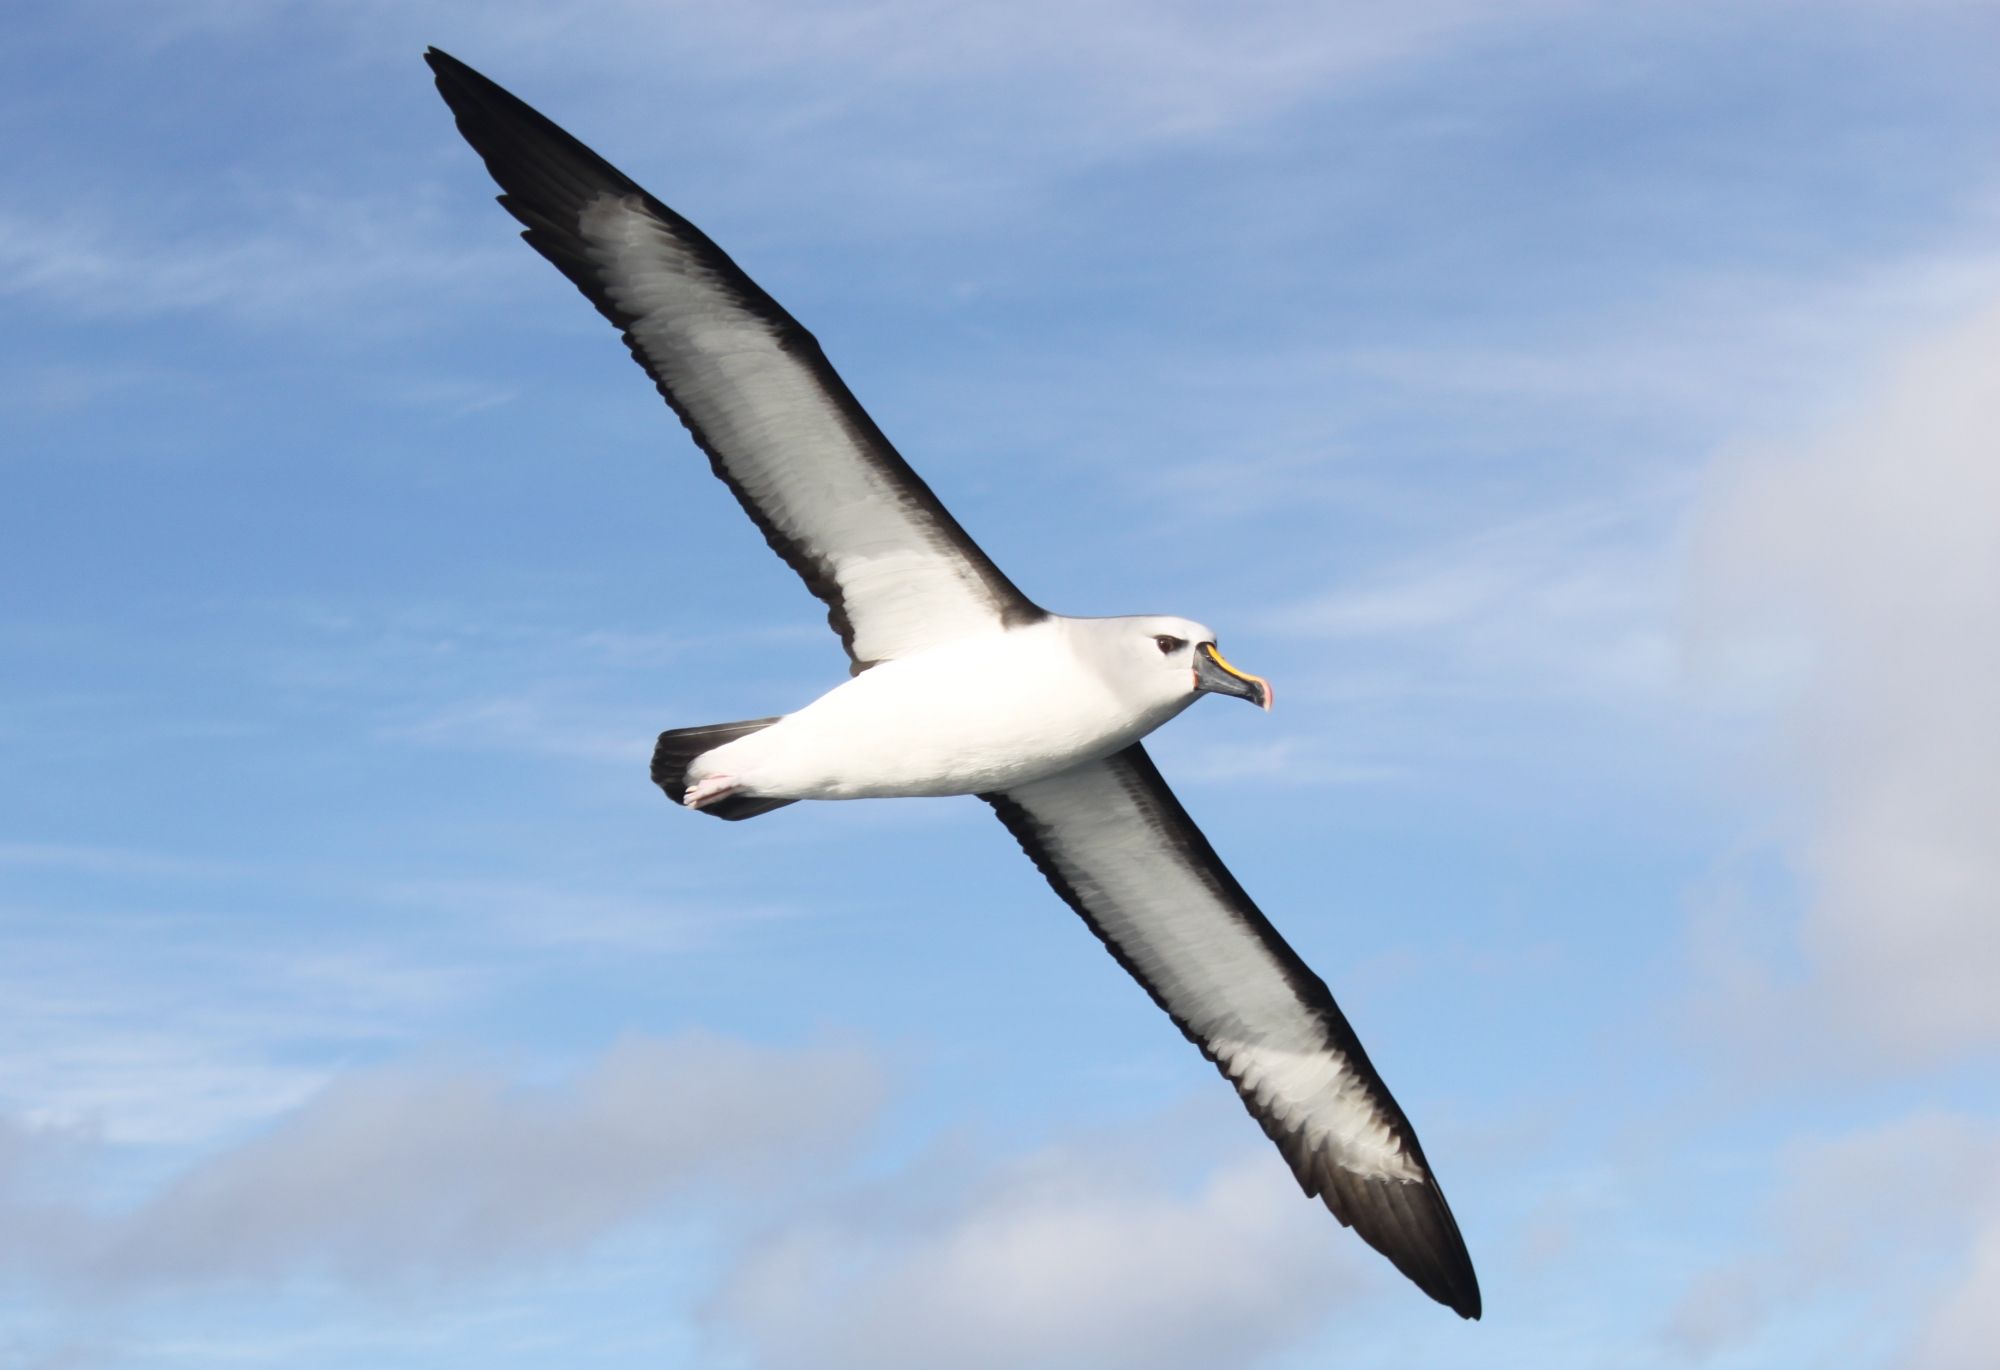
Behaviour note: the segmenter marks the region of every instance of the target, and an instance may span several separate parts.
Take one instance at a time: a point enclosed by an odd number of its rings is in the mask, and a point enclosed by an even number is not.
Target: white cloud
[[[2000,712],[1992,704],[2000,666],[2000,390],[2000,304],[1909,353],[1880,387],[1813,442],[1736,456],[1723,464],[1699,530],[1692,634],[1697,655],[1725,694],[1763,698],[1784,730],[1803,823],[1795,854],[1810,891],[1798,936],[1822,1015],[1890,1051],[1912,1056],[1948,1052],[2000,1038],[2000,841]]]
[[[703,1034],[670,1039],[628,1038],[571,1081],[529,1088],[493,1070],[414,1065],[345,1075],[262,1134],[213,1154],[122,1213],[30,1201],[4,1187],[36,1133],[0,1131],[0,1205],[7,1263],[48,1285],[104,1295],[225,1282],[274,1288],[302,1276],[323,1275],[364,1287],[446,1278],[571,1253],[620,1227],[654,1215],[662,1201],[698,1182],[761,1187],[775,1174],[801,1181],[827,1173],[879,1108],[882,1082],[872,1061],[856,1049],[765,1049]]]
[[[1909,1354],[1900,1363],[1907,1370],[1987,1370],[2000,1343],[2000,1205],[1993,1205],[1975,1241],[1966,1273],[1931,1308]]]
[[[953,1202],[913,1213],[887,1201],[794,1223],[775,1234],[731,1275],[714,1308],[718,1325],[753,1349],[758,1364],[771,1370],[918,1367],[1150,1370],[1256,1364],[1316,1329],[1359,1280],[1322,1210],[1302,1200],[1282,1169],[1261,1153],[1215,1170],[1197,1188],[1177,1189],[1136,1178],[1130,1156],[1053,1152],[970,1184]]]
[[[1754,1345],[1791,1313],[1838,1308],[1877,1327],[1893,1326],[1930,1300],[1939,1281],[1958,1269],[1966,1272],[1955,1288],[1933,1304],[1917,1343],[1940,1350],[1938,1357],[1910,1361],[1925,1368],[1988,1363],[1991,1340],[1978,1360],[1950,1358],[1993,1318],[1979,1303],[1979,1295],[1994,1290],[1993,1253],[2000,1243],[2000,1136],[1955,1114],[1919,1114],[1842,1136],[1806,1138],[1778,1153],[1773,1196],[1761,1212],[1744,1249],[1698,1276],[1671,1312],[1661,1333],[1667,1347],[1695,1361]]]

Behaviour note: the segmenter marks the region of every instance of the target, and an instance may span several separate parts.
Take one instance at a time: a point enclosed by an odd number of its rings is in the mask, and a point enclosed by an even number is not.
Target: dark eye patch
[[[1170,635],[1162,634],[1155,636],[1154,641],[1163,655],[1171,655],[1187,645],[1186,640]]]

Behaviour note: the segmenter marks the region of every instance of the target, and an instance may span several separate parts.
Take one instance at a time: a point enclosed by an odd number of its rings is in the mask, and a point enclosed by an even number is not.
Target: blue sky
[[[1972,1367],[2000,1337],[2000,721],[2000,386],[2000,8],[1978,3],[1039,5],[125,3],[17,6],[0,59],[0,587],[0,1365],[30,1367],[870,1367]],[[728,827],[673,813],[644,776],[659,728],[785,711],[842,677],[840,649],[584,301],[515,238],[418,61],[433,42],[513,87],[701,225],[813,330],[889,435],[1028,594],[1061,611],[1187,613],[1280,688],[1275,714],[1207,704],[1160,734],[1154,755],[1233,868],[1338,995],[1425,1140],[1481,1271],[1487,1319],[1461,1326],[1303,1199],[1237,1103],[970,800],[808,806]]]

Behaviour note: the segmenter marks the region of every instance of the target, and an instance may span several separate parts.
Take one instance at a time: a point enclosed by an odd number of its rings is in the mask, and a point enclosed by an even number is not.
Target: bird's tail
[[[663,732],[658,739],[651,766],[651,777],[677,805],[684,801],[688,768],[698,757],[722,745],[761,730],[778,721],[775,716],[760,719],[706,725]],[[730,820],[748,819],[795,802],[790,799],[742,795],[724,798],[705,806],[699,811]]]

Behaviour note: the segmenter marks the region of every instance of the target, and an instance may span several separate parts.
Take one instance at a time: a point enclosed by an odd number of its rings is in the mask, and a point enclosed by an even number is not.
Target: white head
[[[1066,626],[1106,679],[1125,698],[1165,717],[1180,711],[1201,694],[1211,692],[1243,698],[1270,710],[1274,693],[1267,681],[1231,666],[1217,650],[1214,632],[1205,625],[1174,616],[1136,616],[1066,620]]]

